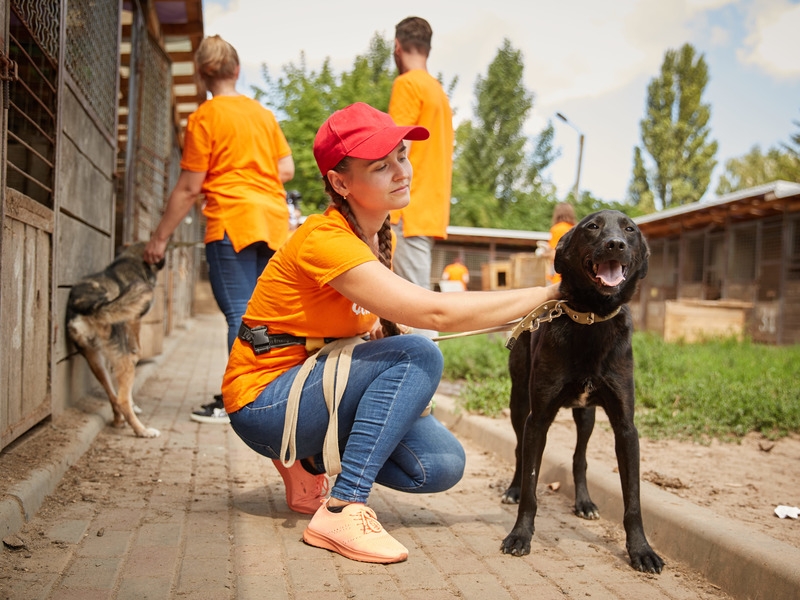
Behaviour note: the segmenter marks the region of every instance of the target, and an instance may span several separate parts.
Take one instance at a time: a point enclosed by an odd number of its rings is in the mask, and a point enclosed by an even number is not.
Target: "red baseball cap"
[[[335,112],[325,121],[316,134],[313,146],[313,152],[320,171],[324,176],[344,158],[349,157],[371,160],[379,159],[388,155],[402,139],[418,141],[428,139],[429,131],[423,126],[397,126],[389,115],[363,102],[357,102]]]

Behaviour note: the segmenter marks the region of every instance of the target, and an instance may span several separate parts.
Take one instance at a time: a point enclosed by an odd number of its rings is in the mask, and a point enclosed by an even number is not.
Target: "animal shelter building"
[[[2,226],[0,239],[0,450],[50,416],[56,416],[79,399],[94,382],[85,361],[65,339],[64,322],[66,301],[71,287],[83,276],[102,270],[121,245],[147,239],[160,218],[163,204],[179,173],[182,128],[188,116],[207,96],[194,80],[193,54],[203,37],[202,0],[149,0],[96,2],[92,0],[0,0],[0,80],[3,108],[0,124],[0,195]],[[194,212],[174,234],[178,246],[168,252],[166,269],[160,273],[155,301],[141,329],[142,358],[160,354],[164,336],[191,316],[194,283],[200,260],[201,221]]]
[[[638,293],[631,304],[637,328],[661,333],[667,340],[696,340],[706,336],[727,335],[746,336],[756,342],[779,345],[800,343],[800,184],[782,181],[771,183],[725,195],[712,200],[669,209],[634,219],[648,240],[651,253],[648,276],[641,281]]]

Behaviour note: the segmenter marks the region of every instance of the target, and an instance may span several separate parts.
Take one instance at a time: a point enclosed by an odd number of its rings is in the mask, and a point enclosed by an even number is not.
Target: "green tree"
[[[648,214],[655,211],[655,206],[653,194],[650,188],[647,171],[642,154],[641,148],[637,146],[634,150],[634,162],[632,179],[628,189],[628,199],[631,204],[637,207],[642,214]]]
[[[783,144],[784,148],[791,154],[800,160],[800,121],[795,120],[793,123],[799,130],[798,132],[790,136],[791,144]]]
[[[532,153],[528,154],[525,150],[530,141],[524,133],[523,126],[533,105],[533,95],[524,87],[523,76],[524,67],[521,52],[513,48],[509,40],[505,39],[495,58],[489,66],[486,77],[479,76],[475,86],[476,104],[474,121],[468,120],[461,123],[457,129],[453,179],[453,194],[455,199],[451,214],[451,224],[484,227],[530,228],[536,218],[537,208],[542,208],[541,197],[547,194],[542,175],[557,154],[552,147],[553,128],[551,123],[540,135]]]
[[[319,71],[309,70],[306,64],[305,54],[301,51],[299,64],[290,63],[282,67],[280,77],[273,78],[266,66],[262,64],[262,74],[265,84],[264,88],[252,86],[254,97],[275,112],[291,148],[295,165],[295,178],[286,184],[287,189],[295,189],[302,194],[302,209],[304,214],[322,211],[329,203],[313,154],[313,141],[319,127],[332,112],[357,101],[366,102],[382,110],[387,110],[395,71],[391,62],[393,45],[376,33],[370,43],[367,54],[355,56],[352,68],[336,76],[331,67],[330,60],[326,59]]]
[[[709,105],[702,102],[702,96],[709,79],[707,66],[703,56],[697,56],[694,48],[686,43],[679,51],[667,50],[659,76],[653,79],[648,86],[646,116],[640,123],[643,145],[655,164],[650,181],[650,188],[654,193],[659,210],[695,202],[703,196],[709,186],[711,173],[716,164],[717,142],[709,140],[710,131],[708,125],[711,112]]]
[[[782,150],[778,148],[771,148],[764,154],[757,144],[745,156],[728,160],[725,165],[725,172],[720,178],[716,191],[719,196],[725,194],[778,180],[800,182],[800,155],[793,153],[791,149]]]
[[[352,69],[341,74],[340,83],[337,90],[341,103],[340,107],[346,106],[354,102],[361,101],[385,112],[388,108],[392,85],[396,73],[393,58],[393,42],[385,39],[376,33],[371,40],[368,52],[355,58]]]

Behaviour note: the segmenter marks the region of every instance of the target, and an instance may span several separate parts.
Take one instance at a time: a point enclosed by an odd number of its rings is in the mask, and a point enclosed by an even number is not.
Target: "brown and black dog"
[[[515,474],[502,502],[519,504],[517,520],[512,530],[502,543],[501,552],[518,556],[529,554],[537,508],[536,489],[548,429],[561,408],[572,408],[577,428],[577,442],[573,460],[573,474],[575,486],[575,514],[593,520],[600,516],[589,495],[586,482],[586,448],[594,426],[596,406],[601,406],[607,415],[615,436],[615,446],[623,495],[626,544],[632,566],[639,571],[660,573],[665,562],[651,549],[643,530],[640,502],[639,461],[639,438],[634,423],[634,366],[631,340],[633,324],[627,304],[647,272],[649,253],[646,241],[633,221],[622,212],[605,210],[587,216],[563,236],[556,248],[555,268],[562,276],[560,291],[570,313],[541,324],[537,330],[523,332],[512,348],[509,359],[512,387],[510,405],[512,422],[517,438]]]
[[[66,314],[66,328],[69,337],[87,360],[92,371],[108,395],[114,413],[113,426],[122,428],[127,421],[138,437],[156,437],[161,434],[157,429],[145,427],[136,416],[132,395],[136,367],[139,357],[139,335],[141,319],[151,306],[158,270],[164,267],[164,261],[151,266],[142,259],[145,243],[141,242],[125,247],[114,261],[102,271],[81,279],[70,291]],[[118,391],[113,390],[112,372],[118,384]]]

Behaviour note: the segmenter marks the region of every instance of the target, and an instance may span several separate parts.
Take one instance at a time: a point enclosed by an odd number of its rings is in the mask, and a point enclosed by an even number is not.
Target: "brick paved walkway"
[[[408,495],[377,487],[369,501],[385,527],[411,550],[408,562],[387,566],[359,563],[303,544],[300,537],[309,517],[289,512],[284,501],[282,482],[270,462],[245,447],[227,426],[199,424],[189,420],[190,410],[217,393],[225,359],[224,322],[219,315],[200,315],[142,388],[138,396],[144,424],[160,428],[162,436],[151,440],[133,438],[130,429],[104,428],[81,459],[69,471],[35,517],[17,534],[25,546],[15,551],[4,548],[0,560],[0,599],[234,599],[449,599],[617,599],[622,598],[683,600],[727,597],[715,587],[667,557],[668,565],[660,576],[640,574],[629,567],[621,526],[607,520],[583,521],[571,515],[571,498],[543,489],[531,556],[519,558],[502,555],[498,546],[514,522],[516,507],[503,505],[498,500],[512,473],[509,456],[502,459],[465,440],[468,461],[466,478],[450,492],[433,495]]]

